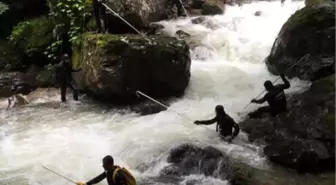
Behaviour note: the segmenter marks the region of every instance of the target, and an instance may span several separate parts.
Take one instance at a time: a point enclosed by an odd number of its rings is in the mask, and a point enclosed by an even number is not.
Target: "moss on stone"
[[[330,130],[334,135],[335,133],[335,115],[333,114],[329,114],[325,119],[324,121],[325,125],[329,131]]]
[[[121,37],[117,35],[107,34],[99,34],[87,33],[83,35],[84,39],[85,44],[91,43],[89,44],[94,44],[98,47],[102,47],[106,46],[109,42],[119,40],[121,39]]]
[[[314,6],[307,6],[300,10],[299,10],[289,18],[282,28],[282,31],[287,30],[298,28],[302,25],[306,27],[326,28],[331,26],[335,24],[335,4],[333,3],[325,3]]]

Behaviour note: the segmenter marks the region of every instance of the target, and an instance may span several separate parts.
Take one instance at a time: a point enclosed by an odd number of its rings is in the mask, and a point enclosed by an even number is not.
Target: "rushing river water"
[[[4,111],[7,102],[4,98],[0,103],[1,110],[0,135],[0,184],[17,185],[32,184],[66,185],[68,182],[43,169],[40,165],[45,165],[75,180],[88,180],[102,172],[101,159],[108,154],[113,155],[117,164],[128,167],[140,181],[149,177],[154,177],[158,175],[161,169],[167,165],[166,158],[170,148],[183,143],[198,143],[202,145],[212,145],[234,158],[259,168],[267,170],[270,166],[258,147],[248,143],[245,134],[241,133],[233,144],[222,143],[215,132],[215,125],[210,126],[206,129],[195,125],[171,111],[165,111],[153,115],[141,116],[128,110],[112,110],[94,103],[83,97],[80,103],[70,101],[66,104],[60,103],[60,96],[56,90],[49,90],[33,100],[31,104],[23,107],[15,107],[8,111]],[[191,51],[192,60],[190,84],[184,97],[177,99],[171,104],[171,108],[195,120],[200,119],[211,118],[214,114],[214,107],[218,104],[222,104],[230,115],[238,122],[249,111],[255,109],[256,105],[251,105],[247,109],[243,109],[248,102],[263,90],[263,81],[267,79],[276,79],[267,70],[263,61],[270,51],[272,45],[280,29],[289,16],[305,4],[301,2],[287,2],[282,6],[278,0],[274,2],[260,2],[226,8],[225,14],[211,17],[207,17],[208,25],[196,25],[191,23],[191,19],[183,19],[162,22],[166,34],[174,35],[177,30],[183,30],[191,35],[191,39],[195,46]],[[196,175],[185,177],[185,179],[197,179],[201,184],[226,184],[226,182],[209,177]],[[295,79],[291,79],[292,87],[287,93],[304,89],[308,85]],[[153,165],[147,170],[142,172],[137,168],[143,164]],[[254,16],[255,11],[261,11],[261,16]]]

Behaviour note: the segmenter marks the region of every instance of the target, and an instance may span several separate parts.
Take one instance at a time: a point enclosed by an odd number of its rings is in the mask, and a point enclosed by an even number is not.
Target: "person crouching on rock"
[[[197,125],[209,125],[217,122],[216,129],[217,132],[219,132],[223,139],[229,142],[231,142],[239,133],[240,129],[237,123],[224,111],[224,107],[221,105],[217,105],[215,109],[216,114],[215,118],[211,119],[212,120],[197,121],[193,122]],[[232,128],[234,128],[234,132],[232,134]]]
[[[75,101],[78,101],[78,89],[76,84],[72,77],[72,72],[77,72],[81,71],[81,69],[75,70],[72,67],[68,54],[64,54],[61,63],[57,66],[56,71],[56,77],[61,89],[61,98],[62,102],[66,102],[66,91],[67,87],[71,88],[73,91],[73,97]]]
[[[251,113],[249,113],[249,117],[254,118],[260,118],[263,113],[267,113],[273,115],[271,116],[276,116],[280,113],[288,111],[287,110],[287,103],[286,96],[284,92],[284,90],[290,88],[290,84],[288,80],[285,78],[283,74],[282,73],[281,77],[284,83],[284,84],[273,85],[273,83],[272,82],[268,80],[264,82],[264,86],[267,92],[264,97],[258,100],[255,99],[251,100],[251,103],[261,104],[267,101],[269,105],[270,106],[264,106],[259,108],[255,111]]]
[[[84,183],[82,182],[78,182],[75,184],[80,185],[91,185],[96,184],[100,182],[106,178],[108,183],[108,185],[136,185],[136,181],[135,179],[129,171],[124,168],[119,167],[114,165],[114,159],[110,156],[108,155],[104,157],[102,161],[103,163],[104,172],[88,182]]]

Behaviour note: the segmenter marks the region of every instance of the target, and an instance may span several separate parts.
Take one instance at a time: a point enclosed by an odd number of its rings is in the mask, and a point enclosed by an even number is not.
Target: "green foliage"
[[[54,27],[55,32],[58,36],[62,36],[66,35],[70,42],[74,45],[79,45],[81,42],[80,35],[85,32],[84,26],[86,21],[91,15],[91,1],[89,0],[49,0],[50,14],[55,24],[55,29]],[[58,37],[59,38],[51,44],[46,52],[49,58],[55,58],[56,53],[63,44],[65,44],[63,39]]]
[[[4,13],[9,10],[8,4],[7,6],[5,3],[0,2],[0,15]]]
[[[14,45],[19,49],[24,52],[27,56],[31,57],[37,53],[43,53],[47,46],[51,43],[52,39],[52,35],[53,25],[49,18],[48,18],[44,16],[42,17],[37,18],[27,21],[25,21],[21,22],[13,28],[12,32],[9,38],[10,42]]]

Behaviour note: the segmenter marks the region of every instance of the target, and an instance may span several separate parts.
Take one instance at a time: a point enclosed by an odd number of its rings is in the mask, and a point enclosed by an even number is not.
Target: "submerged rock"
[[[254,16],[261,16],[262,14],[262,12],[260,11],[256,11],[254,14]]]
[[[181,30],[177,30],[179,31],[176,31],[176,34],[179,39],[186,39],[191,37],[191,35],[190,34],[185,32]]]
[[[229,178],[231,174],[230,173],[231,162],[229,158],[216,148],[210,147],[201,148],[194,145],[185,144],[177,147],[171,150],[168,158],[168,162],[173,164],[164,169],[161,173],[167,175],[179,175],[202,174],[206,176],[210,176],[218,178],[224,180]]]
[[[84,37],[84,49],[76,49],[74,53],[84,53],[83,61],[73,60],[75,66],[81,66],[82,71],[74,75],[80,89],[95,98],[104,102],[119,103],[128,103],[133,102],[137,99],[135,92],[139,90],[151,96],[158,98],[163,98],[173,96],[181,96],[188,84],[190,76],[190,66],[191,62],[189,54],[189,47],[184,41],[180,41],[175,38],[167,37],[151,37],[146,39],[136,35],[120,35],[86,34]]]
[[[203,23],[206,19],[206,17],[198,17],[193,19],[190,21],[194,24],[199,24]]]
[[[151,101],[145,101],[131,107],[131,110],[135,112],[140,114],[141,115],[148,115],[158,113],[162,111],[167,110],[167,109],[160,105]],[[166,102],[165,105],[167,105]]]
[[[335,98],[335,74],[316,81],[311,85],[310,89],[300,94],[295,94],[290,97],[288,103],[290,111],[275,118],[271,117],[266,117],[257,120],[253,119],[248,119],[240,123],[241,129],[248,133],[250,141],[263,140],[267,143],[264,151],[271,161],[281,164],[287,167],[296,169],[302,172],[318,172],[326,170],[334,170],[335,154]]]
[[[164,26],[158,23],[150,23],[148,30],[147,35],[158,35],[162,34],[161,31],[163,28],[164,30]]]
[[[300,62],[292,69],[285,73],[290,77],[297,77],[308,80],[312,79],[313,75],[316,70],[333,63],[335,59],[335,3],[326,3],[313,6],[307,6],[293,14],[283,26],[278,36],[273,45],[270,55],[267,57],[266,62],[269,71],[275,74],[290,68],[297,60],[307,54],[311,56]]]

